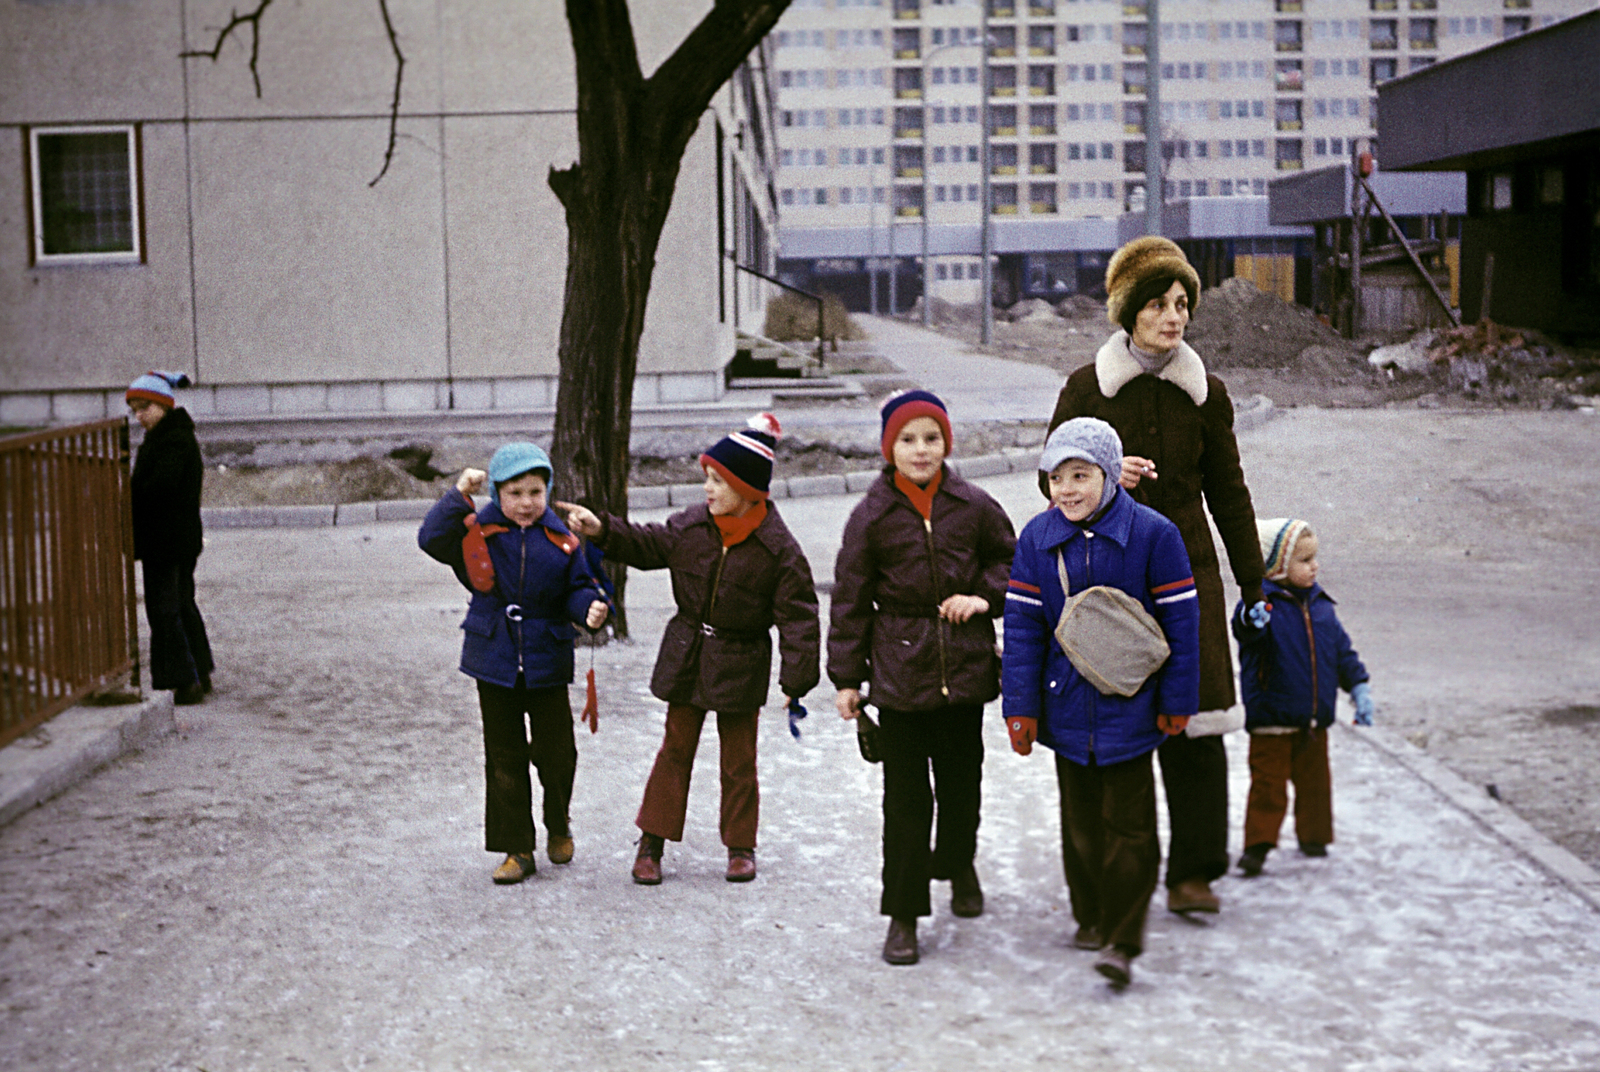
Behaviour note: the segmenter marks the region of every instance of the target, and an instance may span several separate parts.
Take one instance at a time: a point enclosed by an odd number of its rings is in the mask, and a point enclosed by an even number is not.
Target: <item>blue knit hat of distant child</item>
[[[917,417],[931,417],[938,423],[944,438],[946,455],[953,452],[952,429],[946,406],[941,399],[930,391],[915,389],[901,392],[886,399],[881,406],[881,450],[886,461],[893,462],[893,445],[904,425]]]
[[[714,469],[746,501],[768,500],[776,443],[783,433],[775,415],[763,412],[750,418],[745,429],[731,433],[720,440],[699,457],[700,465]]]
[[[188,376],[180,372],[152,370],[136,378],[126,391],[125,400],[130,403],[136,400],[142,400],[156,403],[170,409],[174,408],[176,404],[174,393],[175,389],[189,387],[191,382]]]
[[[1038,465],[1040,473],[1050,474],[1065,461],[1078,459],[1100,467],[1106,475],[1098,508],[1106,507],[1116,493],[1121,472],[1123,449],[1119,435],[1111,425],[1097,418],[1079,417],[1068,421],[1057,427],[1048,437]]]
[[[489,462],[490,499],[498,505],[498,486],[530,472],[543,472],[548,487],[553,479],[553,466],[546,452],[535,444],[523,442],[514,442],[503,445],[496,451]]]

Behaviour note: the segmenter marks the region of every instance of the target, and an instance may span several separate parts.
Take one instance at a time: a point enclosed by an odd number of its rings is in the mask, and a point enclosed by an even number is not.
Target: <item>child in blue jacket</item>
[[[1233,625],[1240,647],[1241,685],[1250,740],[1249,761],[1252,779],[1247,806],[1240,870],[1247,876],[1258,875],[1276,842],[1287,807],[1289,782],[1294,784],[1296,834],[1303,854],[1322,857],[1333,837],[1327,727],[1333,722],[1338,688],[1351,692],[1357,725],[1370,725],[1373,708],[1367,672],[1335,612],[1333,599],[1317,585],[1319,540],[1306,521],[1278,517],[1257,523],[1263,553],[1267,615],[1253,615],[1242,606],[1236,609]]]
[[[553,467],[544,450],[530,443],[509,443],[495,452],[486,471],[468,468],[426,516],[418,533],[419,546],[431,557],[451,567],[471,595],[465,620],[460,670],[477,681],[486,757],[486,850],[507,855],[491,877],[498,884],[516,884],[534,873],[535,836],[529,763],[539,770],[549,860],[560,865],[571,861],[574,849],[568,814],[577,757],[568,689],[574,675],[575,621],[594,631],[604,624],[609,607],[576,538],[547,505]],[[488,485],[491,502],[476,512],[471,497]]]
[[[1047,440],[1038,468],[1047,475],[1052,508],[1030,520],[1019,537],[1007,592],[1002,670],[1003,708],[1014,751],[1028,756],[1035,739],[1055,751],[1062,826],[1063,863],[1077,929],[1074,945],[1101,951],[1094,967],[1116,987],[1131,980],[1131,960],[1141,952],[1148,904],[1157,882],[1160,859],[1151,755],[1166,736],[1183,731],[1199,702],[1199,616],[1195,584],[1182,537],[1175,524],[1118,489],[1123,447],[1113,427],[1095,418],[1077,418],[1060,425]],[[1136,599],[1159,624],[1171,654],[1131,697],[1102,693],[1074,667],[1053,635],[1068,596],[1059,579],[1058,560],[1064,564],[1072,595],[1099,584],[1119,589]]]

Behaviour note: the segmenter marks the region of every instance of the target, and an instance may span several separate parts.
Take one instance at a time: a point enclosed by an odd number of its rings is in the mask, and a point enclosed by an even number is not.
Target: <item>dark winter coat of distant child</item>
[[[728,851],[727,882],[745,882],[755,879],[759,803],[757,768],[758,713],[767,699],[772,659],[771,628],[777,627],[780,657],[779,688],[795,702],[818,684],[820,636],[817,599],[808,560],[769,497],[775,447],[782,430],[774,416],[762,412],[700,455],[706,501],[674,514],[663,523],[641,524],[560,502],[576,532],[595,539],[609,559],[641,569],[669,569],[676,612],[665,629],[651,682],[651,693],[668,703],[664,739],[650,773],[636,822],[641,832],[631,877],[638,885],[659,885],[665,840],[682,841],[691,773],[706,714],[715,709],[721,750],[720,836]]]
[[[1268,853],[1275,847],[1287,808],[1289,784],[1294,786],[1296,835],[1303,854],[1322,857],[1334,836],[1326,727],[1333,723],[1338,688],[1351,692],[1357,725],[1370,725],[1374,709],[1367,672],[1337,616],[1333,599],[1319,586],[1319,539],[1305,520],[1281,518],[1259,522],[1268,613],[1254,613],[1242,604],[1234,611],[1233,628],[1240,645],[1241,684],[1250,739],[1249,761],[1251,776],[1240,870],[1251,877],[1260,873]]]
[[[569,813],[577,756],[568,688],[574,677],[575,622],[593,630],[602,626],[610,609],[577,539],[547,505],[553,469],[545,451],[531,443],[508,443],[494,453],[487,472],[469,467],[422,521],[418,543],[429,556],[449,566],[471,594],[465,620],[460,670],[476,680],[482,718],[486,763],[486,849],[507,855],[491,877],[498,884],[516,884],[534,873],[535,830],[532,814],[530,764],[540,772],[548,857],[556,865],[570,862],[574,849]],[[470,497],[488,487],[490,502],[479,511]]]

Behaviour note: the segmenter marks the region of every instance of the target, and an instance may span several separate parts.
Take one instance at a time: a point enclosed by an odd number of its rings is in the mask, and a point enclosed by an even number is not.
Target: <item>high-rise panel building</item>
[[[1111,221],[1145,206],[1147,152],[1163,155],[1164,201],[1265,197],[1271,178],[1343,162],[1375,144],[1377,83],[1596,6],[1593,0],[1161,0],[1153,30],[1150,0],[795,0],[774,33],[780,232],[805,236],[805,252],[823,255],[831,244],[816,237],[835,232],[832,249],[882,258],[888,251],[888,221],[894,220],[900,258],[919,251],[905,224],[925,224],[940,240],[931,284],[936,295],[954,300],[976,299],[976,249],[952,236],[971,233],[984,210],[983,118],[989,125],[988,212],[1011,247],[1114,247],[1117,230],[1103,225],[1041,227],[1045,221]],[[1160,149],[1148,145],[1146,116],[1155,81],[1160,114]]]

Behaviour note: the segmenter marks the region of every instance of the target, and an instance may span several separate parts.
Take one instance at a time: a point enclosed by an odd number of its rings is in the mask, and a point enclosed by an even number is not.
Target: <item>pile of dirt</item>
[[[1074,294],[1060,301],[1055,307],[1057,314],[1063,318],[1075,320],[1087,320],[1104,319],[1106,309],[1104,301],[1085,294]]]
[[[1185,337],[1213,368],[1283,368],[1293,363],[1308,346],[1348,351],[1353,360],[1362,356],[1361,348],[1306,309],[1258,289],[1253,283],[1240,277],[1233,277],[1202,293]]]
[[[1437,380],[1442,372],[1450,387],[1468,399],[1515,403],[1530,402],[1559,409],[1593,405],[1600,392],[1600,352],[1569,349],[1531,329],[1511,329],[1486,321],[1433,333],[1426,341],[1426,355],[1433,367],[1424,371]]]
[[[327,505],[405,499],[434,498],[442,494],[453,478],[441,475],[424,481],[406,470],[403,460],[389,457],[360,457],[348,461],[295,464],[266,467],[217,465],[206,468],[203,489],[204,506],[252,506],[265,504]]]

